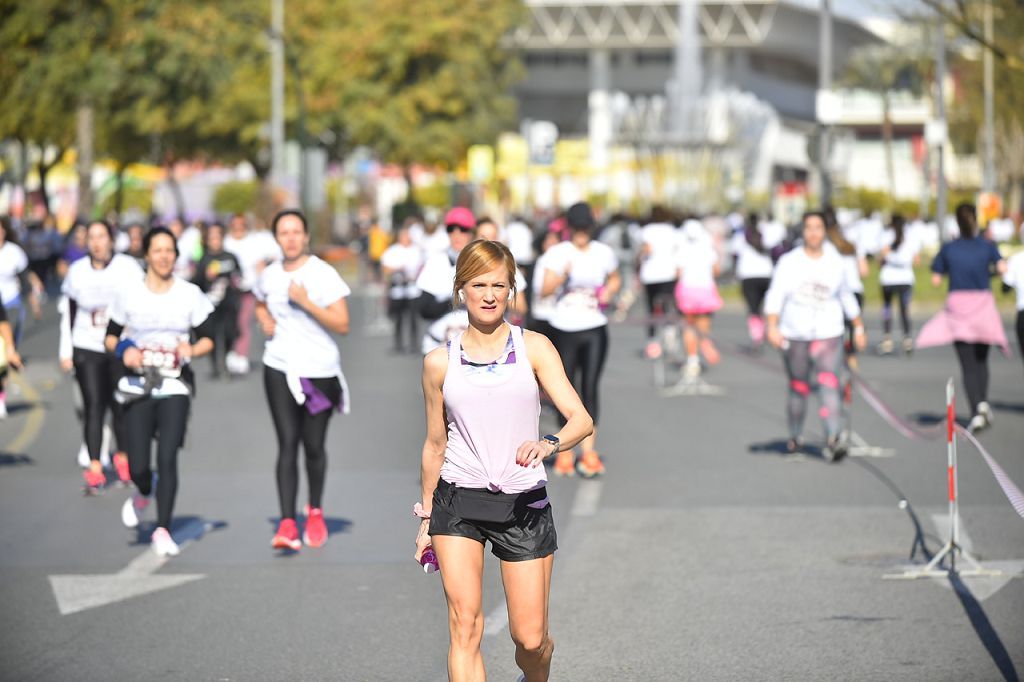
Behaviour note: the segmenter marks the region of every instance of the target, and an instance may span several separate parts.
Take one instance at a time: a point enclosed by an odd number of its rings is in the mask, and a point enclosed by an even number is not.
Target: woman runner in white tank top
[[[448,669],[451,680],[483,680],[485,675],[480,646],[483,633],[482,580],[485,542],[492,543],[492,553],[499,558],[508,607],[509,630],[516,647],[516,662],[529,680],[547,680],[554,646],[548,632],[548,601],[556,539],[542,461],[563,449],[570,449],[592,432],[592,420],[566,377],[559,355],[547,337],[508,324],[503,317],[515,290],[515,262],[508,248],[498,242],[478,240],[463,249],[457,261],[454,288],[456,299],[467,307],[469,328],[425,357],[423,374],[427,435],[422,454],[422,500],[413,510],[422,520],[416,542],[415,560],[420,561],[428,547],[436,554],[448,603],[450,638]],[[557,434],[538,437],[539,386],[547,392],[567,423]]]

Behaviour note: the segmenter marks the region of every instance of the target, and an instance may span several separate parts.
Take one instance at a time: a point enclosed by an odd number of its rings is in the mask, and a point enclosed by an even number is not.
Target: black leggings
[[[1016,322],[1016,331],[1021,353],[1021,357],[1024,358],[1024,309],[1018,311]]]
[[[297,403],[287,384],[286,374],[278,370],[264,367],[264,386],[278,441],[278,455],[276,472],[281,518],[294,519],[296,515],[296,502],[298,490],[298,448],[301,440],[304,450],[309,489],[309,505],[314,508],[321,508],[327,461],[325,442],[329,420],[335,409],[325,410],[316,415],[311,415],[305,407]],[[313,385],[319,390],[335,405],[340,403],[341,387],[337,377],[311,379]]]
[[[969,343],[955,340],[954,345],[961,366],[963,383],[965,387],[972,416],[977,414],[979,403],[987,401],[989,378],[989,368],[987,363],[990,345],[981,343]]]
[[[763,302],[771,282],[771,278],[758,278],[749,278],[741,280],[741,290],[750,315],[761,315],[761,310]]]
[[[911,285],[891,285],[882,287],[883,301],[883,334],[890,335],[892,328],[892,300],[895,296],[899,303],[902,327],[904,337],[909,337],[911,332],[911,325],[909,312],[912,289]]]
[[[648,313],[651,318],[647,326],[648,339],[653,339],[656,333],[656,325],[654,319],[663,320],[666,313],[675,310],[674,294],[676,283],[675,281],[650,283],[644,285]]]
[[[554,343],[561,357],[567,377],[577,390],[586,409],[592,418],[595,426],[598,422],[599,411],[598,396],[598,387],[608,350],[608,336],[607,325],[595,328],[576,332],[557,331]]]
[[[388,313],[394,323],[394,346],[397,351],[403,349],[402,337],[404,328],[408,328],[408,350],[413,351],[418,350],[420,343],[418,332],[416,300],[412,299],[389,298]]]
[[[123,425],[123,407],[113,399],[114,388],[124,372],[121,362],[110,355],[76,347],[73,352],[73,363],[75,371],[75,377],[80,387],[83,401],[83,419],[84,439],[91,461],[98,461],[101,456],[104,420],[108,408],[112,413],[112,422],[119,450],[125,448],[125,437]]]
[[[853,319],[845,319],[846,332],[844,345],[844,349],[848,357],[854,357],[858,353],[855,341],[855,333],[853,323]],[[859,308],[862,312],[860,317],[863,321],[864,293],[854,293]]]
[[[209,316],[209,320],[212,325],[211,331],[213,335],[214,347],[210,357],[213,374],[219,374],[221,363],[227,352],[232,350],[239,335],[238,328],[239,305],[236,299],[230,296],[222,301]]]
[[[148,496],[152,493],[151,445],[153,438],[157,438],[157,471],[158,477],[156,489],[157,515],[157,526],[169,529],[178,485],[177,459],[179,450],[183,443],[190,410],[190,398],[184,394],[160,398],[142,398],[124,405],[123,420],[131,477],[141,495]]]

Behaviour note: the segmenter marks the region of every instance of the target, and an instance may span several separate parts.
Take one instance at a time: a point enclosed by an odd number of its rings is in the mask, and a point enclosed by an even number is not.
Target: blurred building
[[[609,163],[614,166],[617,148],[672,147],[658,136],[672,126],[673,107],[668,85],[679,76],[678,52],[687,35],[679,0],[526,0],[529,21],[512,35],[521,50],[528,74],[517,90],[520,117],[525,121],[551,121],[562,137],[589,139],[591,160],[605,162],[595,146],[611,147]],[[729,168],[723,181],[745,191],[767,192],[780,182],[806,179],[813,165],[818,80],[819,18],[817,10],[798,0],[693,0],[695,32],[700,43],[698,88],[706,102],[704,116],[708,146],[721,152],[721,165]],[[841,75],[852,50],[886,42],[862,24],[850,17],[834,16],[834,74]],[[860,134],[870,138],[881,123],[880,117],[873,122],[858,119]],[[861,165],[849,156],[857,149],[847,144],[842,161],[856,176]],[[908,123],[919,136],[924,121],[916,117]],[[846,182],[858,183],[858,177],[845,177]]]

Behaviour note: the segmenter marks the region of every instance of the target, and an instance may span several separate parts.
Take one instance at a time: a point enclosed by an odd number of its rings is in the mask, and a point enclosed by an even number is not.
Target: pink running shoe
[[[83,475],[85,482],[85,486],[84,491],[86,495],[98,495],[102,493],[106,484],[106,477],[102,471],[93,471],[90,469],[83,470]]]
[[[117,474],[119,483],[125,486],[129,485],[132,483],[127,455],[121,451],[114,454],[113,463]]]
[[[289,549],[297,552],[301,547],[302,543],[299,537],[297,524],[294,519],[282,519],[272,540],[272,549]]]
[[[307,517],[303,540],[305,544],[311,547],[322,547],[326,542],[328,538],[328,531],[324,521],[322,508],[312,508],[307,505],[305,511]]]

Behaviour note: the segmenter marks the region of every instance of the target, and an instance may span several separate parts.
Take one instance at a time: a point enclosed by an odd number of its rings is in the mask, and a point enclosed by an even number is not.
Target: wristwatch
[[[560,440],[555,436],[550,434],[542,436],[542,440],[548,442],[554,446],[553,454],[558,452],[560,447]]]

